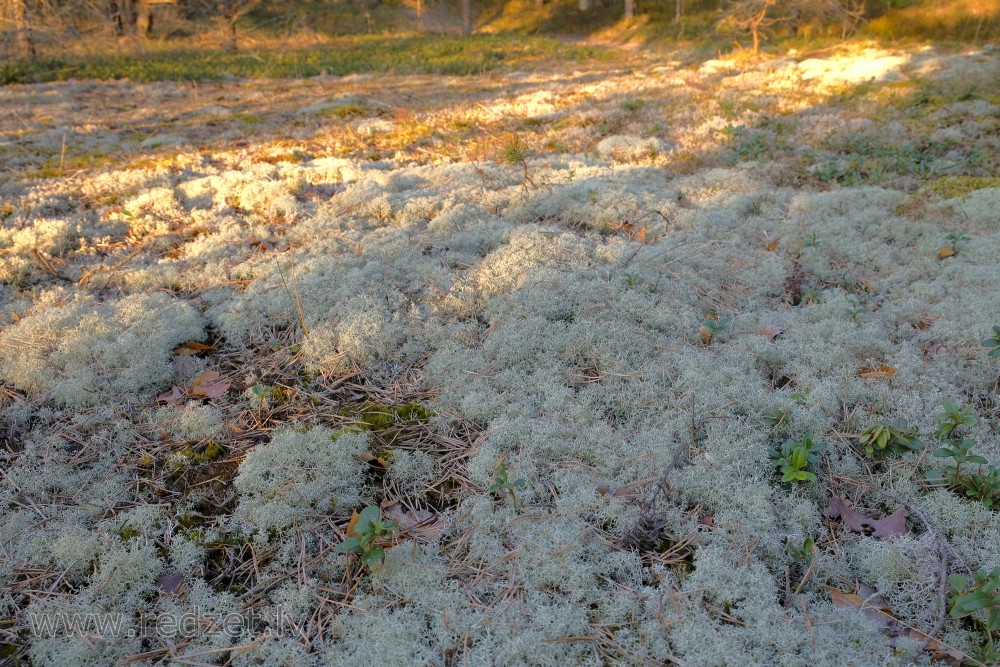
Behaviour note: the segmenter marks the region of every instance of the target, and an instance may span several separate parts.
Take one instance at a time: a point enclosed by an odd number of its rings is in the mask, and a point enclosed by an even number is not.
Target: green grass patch
[[[936,180],[926,185],[926,190],[930,193],[945,199],[961,197],[978,190],[990,188],[1000,188],[1000,177],[947,176]]]
[[[43,60],[32,62],[0,62],[0,84],[83,79],[126,79],[145,82],[164,80],[209,80],[232,76],[247,78],[275,78],[308,77],[322,74],[339,75],[367,72],[411,74],[471,75],[509,66],[518,66],[548,60],[568,61],[607,60],[614,55],[601,47],[568,44],[541,37],[504,36],[448,37],[364,37],[344,38],[335,47],[303,50],[242,52],[200,51],[177,51],[140,55],[114,55]]]

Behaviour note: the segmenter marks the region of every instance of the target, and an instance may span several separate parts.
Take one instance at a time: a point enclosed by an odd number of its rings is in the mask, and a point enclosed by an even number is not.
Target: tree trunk
[[[674,23],[679,25],[681,23],[682,15],[682,0],[675,0],[675,12]]]
[[[755,56],[759,55],[760,37],[760,27],[755,23],[752,28],[753,52]]]
[[[462,34],[469,37],[472,33],[473,24],[472,15],[472,4],[471,0],[462,0],[461,6],[462,18]]]
[[[237,29],[236,25],[238,17],[236,14],[225,17],[225,26],[224,43],[226,50],[232,51],[234,52],[238,50],[237,39]]]
[[[625,0],[625,8],[624,19],[631,19],[634,17],[635,9],[635,0]]]
[[[151,6],[148,0],[136,0],[134,11],[136,30],[139,35],[145,37],[149,35],[152,29],[153,18]]]
[[[417,14],[417,28],[418,32],[423,32],[424,29],[423,22],[422,0],[417,0],[416,12]]]
[[[544,7],[544,0],[536,0],[535,5],[537,9],[540,9]]]
[[[12,5],[17,36],[17,48],[21,58],[28,60],[34,60],[36,56],[36,51],[33,36],[31,29],[31,19],[28,4],[28,0],[13,0]]]
[[[589,12],[592,8],[593,5],[592,0],[578,0],[578,7],[579,11],[584,12]]]

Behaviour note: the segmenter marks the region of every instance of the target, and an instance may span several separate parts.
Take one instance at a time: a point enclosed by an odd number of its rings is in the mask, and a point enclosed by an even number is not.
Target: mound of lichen
[[[527,155],[516,163],[321,158],[273,164],[181,151],[168,166],[86,173],[74,187],[105,209],[68,207],[64,184],[0,185],[15,203],[0,239],[0,372],[5,448],[0,449],[0,608],[0,643],[38,665],[185,662],[252,664],[814,664],[901,664],[931,660],[918,637],[894,635],[830,591],[873,590],[898,620],[972,657],[984,648],[983,617],[941,619],[941,576],[1000,566],[1000,513],[979,499],[929,481],[944,403],[968,405],[973,419],[958,431],[990,465],[1000,465],[998,367],[981,342],[1000,323],[998,188],[972,173],[997,156],[995,105],[959,99],[958,80],[995,86],[996,65],[980,54],[942,58],[912,54],[877,61],[899,73],[898,85],[936,85],[956,99],[932,109],[915,102],[899,121],[861,88],[853,107],[835,61],[779,62],[744,72],[720,60],[696,70],[673,65],[582,87],[573,81],[461,111],[483,123],[551,116],[548,141],[581,150]],[[337,549],[355,527],[354,512],[375,504],[398,525],[381,562],[369,566]],[[893,457],[868,455],[857,437],[873,424],[904,418],[927,442]],[[885,537],[852,529],[826,512],[832,497],[848,498],[868,518],[909,508],[905,529]],[[783,483],[773,450],[810,438],[823,446],[802,482]],[[150,618],[198,612],[203,630],[163,643],[142,625]],[[37,623],[97,612],[113,614],[124,625],[78,632]],[[830,99],[804,96],[802,83],[827,74]],[[195,391],[206,370],[220,373],[222,390]],[[242,614],[229,635],[208,621]],[[960,148],[971,136],[986,137],[975,155]],[[709,105],[689,83],[718,91]]]

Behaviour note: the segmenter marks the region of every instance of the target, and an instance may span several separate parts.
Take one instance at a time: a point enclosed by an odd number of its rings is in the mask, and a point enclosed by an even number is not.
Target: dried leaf
[[[360,519],[359,513],[355,510],[354,510],[345,532],[348,537],[354,537],[358,534],[355,529]]]
[[[634,240],[641,244],[645,244],[647,236],[647,229],[644,225],[639,231],[639,232],[634,235]]]
[[[207,370],[202,373],[193,381],[190,393],[192,396],[208,398],[212,399],[222,397],[231,386],[231,382],[227,381],[219,381],[220,375],[217,371],[211,370]]]
[[[157,585],[164,594],[171,596],[180,592],[184,583],[184,579],[183,575],[174,573],[161,576],[157,580]]]
[[[708,328],[704,326],[699,326],[698,331],[702,344],[709,345],[712,337],[712,332]]]
[[[901,622],[893,616],[887,601],[881,596],[864,586],[859,586],[859,593],[848,593],[833,588],[829,589],[832,603],[839,608],[855,609],[877,625],[889,638],[889,643],[894,649],[901,643],[899,639],[909,639],[921,642],[927,641],[927,650],[933,651],[932,660],[945,662],[954,667],[959,667],[965,658],[965,654],[924,633]]]
[[[940,354],[947,351],[946,347],[938,341],[931,341],[924,349],[924,355],[931,355]]]
[[[832,518],[840,517],[845,527],[854,532],[865,533],[870,529],[874,537],[882,539],[904,534],[908,531],[906,523],[906,513],[905,508],[901,507],[892,514],[877,520],[872,519],[857,512],[850,501],[840,497],[833,497],[826,509],[826,515]]]
[[[779,245],[780,241],[781,240],[775,240],[767,245],[765,249],[768,252],[772,252],[776,250]]]
[[[939,249],[938,253],[939,259],[943,259],[956,255],[955,251],[951,248],[947,246],[944,246]]]
[[[404,510],[399,501],[386,499],[380,504],[384,515],[393,520],[401,531],[409,533],[413,538],[428,541],[434,541],[440,537],[442,530],[439,524],[435,519],[436,515],[428,510],[414,509]]]
[[[157,398],[158,401],[165,402],[172,402],[180,400],[185,397],[185,393],[181,389],[176,386],[175,385],[171,391],[160,394]]]
[[[194,355],[204,352],[216,350],[216,347],[198,342],[189,342],[178,346],[173,350],[173,354],[178,355]]]
[[[772,340],[776,339],[783,334],[785,330],[781,327],[776,325],[770,325],[763,328],[762,333],[767,337]]]
[[[893,367],[885,365],[880,365],[876,367],[862,367],[859,371],[858,376],[862,379],[887,379],[896,373],[896,369]]]
[[[361,461],[365,463],[383,468],[387,468],[389,464],[387,460],[384,458],[376,456],[368,452],[363,452],[360,456]]]

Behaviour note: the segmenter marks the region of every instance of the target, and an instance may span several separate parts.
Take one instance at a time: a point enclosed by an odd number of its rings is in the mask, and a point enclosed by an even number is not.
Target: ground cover
[[[995,663],[1000,555],[1000,394],[998,258],[1000,254],[1000,67],[995,51],[886,50],[855,43],[823,54],[754,61],[636,53],[498,67],[482,74],[380,73],[210,81],[67,81],[0,87],[0,438],[0,648],[13,664],[762,664]],[[148,619],[198,612],[200,632],[151,633]],[[96,612],[121,621],[121,628],[39,627]],[[240,619],[232,633],[212,625],[229,613]]]

